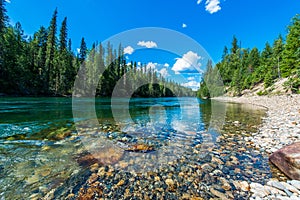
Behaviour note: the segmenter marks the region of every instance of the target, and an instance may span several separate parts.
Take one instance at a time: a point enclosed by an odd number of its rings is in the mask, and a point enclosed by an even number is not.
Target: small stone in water
[[[124,185],[125,181],[124,180],[120,180],[117,184],[117,186],[121,186]]]
[[[166,179],[166,181],[165,181],[168,186],[170,187],[174,185],[174,181],[171,179]]]

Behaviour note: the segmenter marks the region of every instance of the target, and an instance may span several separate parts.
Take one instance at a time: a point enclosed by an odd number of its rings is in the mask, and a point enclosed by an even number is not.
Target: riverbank
[[[263,123],[257,132],[252,134],[252,136],[244,138],[246,141],[250,141],[253,143],[253,147],[259,150],[259,151],[268,153],[269,155],[274,152],[287,145],[300,141],[300,95],[283,95],[279,96],[253,96],[231,97],[219,97],[214,99],[219,101],[249,104],[260,106],[267,108],[267,117],[263,119]],[[269,184],[265,186],[259,185],[252,183],[251,186],[252,197],[262,197],[265,199],[273,199],[275,196],[284,199],[289,198],[287,199],[299,198],[299,188],[294,192],[287,188],[291,185],[283,182],[279,182],[275,180],[275,184]],[[270,192],[270,186],[274,185],[278,186],[271,188],[278,190],[277,193]]]
[[[263,120],[264,122],[257,133],[255,133],[250,137],[244,139],[246,140],[253,141],[256,148],[264,151],[270,154],[285,146],[300,140],[300,95],[282,95],[280,96],[254,96],[232,97],[219,97],[214,99],[219,101],[250,104],[264,107],[268,109],[267,113],[267,117]]]

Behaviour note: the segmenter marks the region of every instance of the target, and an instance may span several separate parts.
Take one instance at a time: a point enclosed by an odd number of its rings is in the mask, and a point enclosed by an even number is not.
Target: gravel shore
[[[254,96],[232,97],[219,97],[214,99],[219,101],[228,102],[251,104],[267,108],[267,117],[263,121],[263,123],[258,132],[249,137],[245,138],[245,140],[253,142],[254,147],[269,154],[274,152],[287,145],[300,141],[300,95],[282,95],[280,96]],[[289,189],[291,185],[289,181],[287,183],[283,182],[275,181],[275,183],[263,186],[255,183],[251,183],[252,199],[275,199],[273,198],[282,199],[299,199],[299,189],[293,192]],[[270,188],[277,189],[277,192],[271,192]],[[283,187],[278,187],[278,185]]]
[[[300,95],[286,95],[282,96],[267,96],[233,97],[221,97],[215,98],[215,100],[229,102],[242,103],[251,104],[264,107],[268,109],[267,116],[264,120],[264,122],[257,133],[254,133],[252,137],[246,138],[244,139],[253,141],[256,147],[268,153],[272,153],[285,146],[300,140]]]

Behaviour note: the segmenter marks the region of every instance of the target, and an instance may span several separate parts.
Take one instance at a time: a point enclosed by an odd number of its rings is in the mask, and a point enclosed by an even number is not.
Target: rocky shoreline
[[[268,153],[269,155],[285,146],[292,144],[292,143],[300,141],[300,95],[283,95],[279,96],[254,96],[232,97],[222,97],[214,98],[214,100],[228,102],[250,104],[267,108],[267,117],[263,119],[263,123],[258,132],[254,133],[249,137],[245,137],[245,141],[251,141],[254,148],[258,149],[259,151]],[[299,187],[294,187],[299,185],[300,182],[295,180],[286,182],[280,182],[277,180],[273,180],[264,185],[253,183],[250,184],[252,195],[251,199],[299,199],[300,197]]]
[[[57,187],[52,187],[50,191],[40,192],[31,195],[30,199],[158,199],[192,199],[196,200],[215,199],[300,199],[300,181],[287,181],[287,177],[276,168],[270,164],[268,158],[271,152],[276,150],[285,145],[297,141],[297,138],[285,136],[279,141],[270,136],[280,130],[285,134],[285,129],[292,127],[290,131],[294,131],[298,126],[297,116],[299,96],[295,96],[236,98],[218,98],[219,101],[235,102],[245,104],[225,103],[227,111],[222,129],[215,133],[215,144],[207,144],[202,138],[197,144],[193,138],[198,135],[203,137],[207,134],[205,130],[200,129],[193,133],[184,133],[174,130],[171,126],[163,129],[158,126],[131,126],[132,132],[122,132],[119,125],[104,120],[99,127],[91,127],[88,122],[83,122],[71,136],[59,142],[70,140],[81,147],[81,142],[86,142],[91,149],[79,148],[74,158],[82,170],[77,171]],[[172,143],[165,143],[166,139],[152,139],[172,132],[172,138],[167,134]],[[295,113],[294,119],[283,113],[289,109]],[[210,112],[202,118],[209,121]],[[151,137],[147,139],[140,133],[146,133]],[[267,108],[261,110],[258,105]],[[294,125],[294,127],[286,125],[286,123]],[[273,131],[272,126],[278,126]],[[291,101],[295,103],[287,105]],[[274,132],[268,132],[269,128]],[[252,103],[258,106],[251,106]]]

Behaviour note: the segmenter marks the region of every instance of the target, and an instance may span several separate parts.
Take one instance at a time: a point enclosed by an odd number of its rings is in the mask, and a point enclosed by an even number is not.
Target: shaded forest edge
[[[204,77],[197,95],[202,98],[208,98],[224,94],[232,96],[240,96],[244,94],[248,91],[254,90],[259,87],[263,87],[254,95],[266,95],[275,90],[275,83],[283,82],[282,86],[285,93],[300,93],[300,16],[299,14],[292,18],[290,25],[288,27],[288,32],[285,38],[280,35],[271,45],[268,41],[261,52],[255,47],[251,49],[249,48],[243,48],[237,38],[233,36],[233,38],[230,50],[225,46],[223,51],[222,60],[214,67],[208,62]],[[224,85],[222,91],[220,91],[220,85],[215,84],[219,78],[221,77]]]
[[[123,54],[123,48],[120,44],[117,48],[108,43],[105,47],[100,43],[94,43],[89,50],[83,37],[80,43],[79,52],[75,54],[72,49],[72,40],[68,38],[67,16],[62,22],[60,27],[57,26],[57,17],[58,13],[57,8],[54,12],[48,28],[41,26],[39,30],[29,37],[25,35],[20,22],[18,22],[13,26],[8,24],[8,17],[6,13],[5,4],[5,0],[0,0],[0,92],[0,96],[71,96],[74,90],[74,83],[76,79],[80,79],[82,83],[76,86],[76,94],[80,94],[80,96],[88,96],[93,93],[89,90],[94,89],[94,95],[110,98],[118,81],[123,77],[123,85],[118,87],[119,96],[126,96],[128,91],[135,89],[131,96],[136,97],[161,97],[184,96],[194,96],[197,94],[192,89],[184,87],[173,81],[167,80],[159,74],[154,69],[149,69],[146,65],[138,66],[136,62],[127,62]]]

